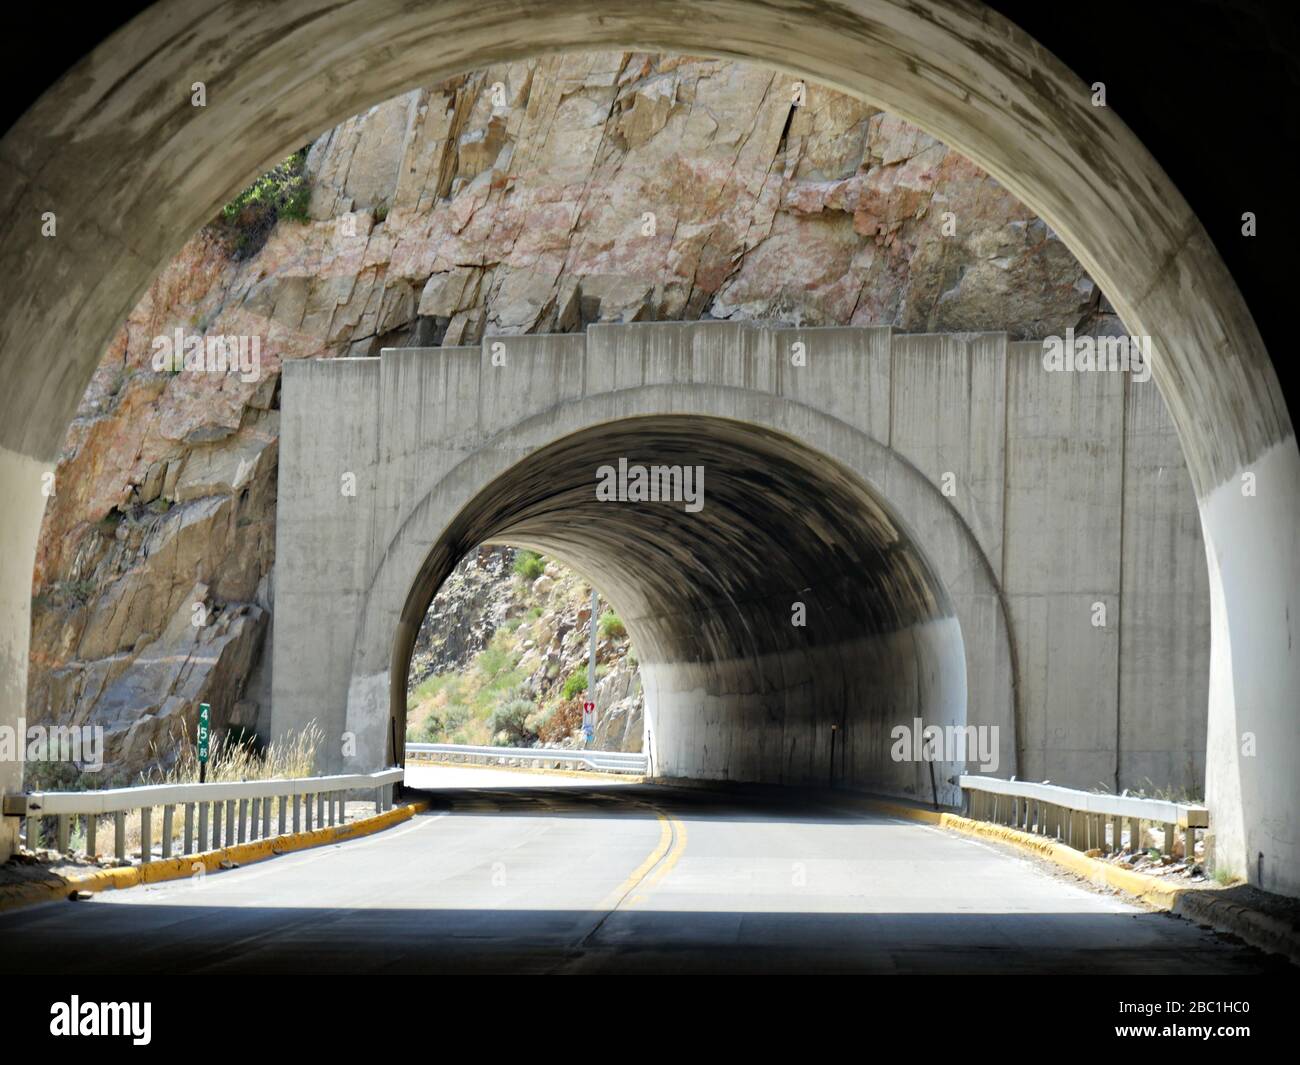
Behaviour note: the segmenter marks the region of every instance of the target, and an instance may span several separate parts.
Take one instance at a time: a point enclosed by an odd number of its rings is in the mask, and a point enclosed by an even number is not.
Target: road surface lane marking
[[[660,823],[660,836],[657,844],[644,861],[617,887],[611,891],[599,905],[600,910],[611,911],[617,908],[627,896],[668,852],[673,839],[673,828],[668,816],[656,808],[648,807],[652,809]]]
[[[650,874],[641,885],[642,891],[629,900],[629,906],[636,906],[645,899],[646,894],[658,886],[677,863],[685,851],[688,838],[686,826],[680,819],[670,817],[674,840],[670,851],[663,860]]]

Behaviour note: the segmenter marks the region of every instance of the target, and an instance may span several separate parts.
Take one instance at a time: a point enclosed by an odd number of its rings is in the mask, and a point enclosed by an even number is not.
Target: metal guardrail
[[[1173,855],[1181,833],[1184,855],[1193,855],[1197,831],[1209,828],[1209,810],[1204,806],[1128,796],[1088,792],[1051,785],[962,774],[957,782],[963,791],[967,815],[974,819],[999,823],[1058,840],[1080,850],[1096,849],[1104,853],[1146,850],[1143,824],[1163,827],[1159,840],[1161,853]],[[1129,832],[1125,842],[1122,823],[1127,820]]]
[[[73,818],[84,820],[85,854],[96,856],[99,817],[113,816],[115,857],[126,860],[126,814],[140,810],[141,862],[153,860],[153,808],[162,806],[161,857],[170,859],[174,846],[174,815],[178,805],[183,811],[182,853],[186,855],[268,837],[295,832],[341,823],[348,792],[373,791],[376,813],[391,808],[394,785],[402,781],[405,772],[399,767],[373,773],[249,781],[154,785],[78,792],[41,792],[4,796],[4,814],[24,818],[28,847],[35,850],[51,834],[42,830],[43,822],[54,820],[53,841],[58,852],[68,853]],[[276,831],[272,832],[272,805],[278,799]]]
[[[405,745],[406,753],[458,755],[489,758],[500,761],[513,760],[526,760],[583,764],[600,772],[645,775],[649,761],[644,753],[613,752],[558,748],[519,748],[430,743],[409,743]]]

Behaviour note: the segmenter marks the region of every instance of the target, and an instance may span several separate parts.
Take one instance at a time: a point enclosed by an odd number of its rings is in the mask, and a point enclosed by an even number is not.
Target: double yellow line
[[[688,836],[685,824],[660,808],[646,803],[637,803],[654,812],[660,824],[660,835],[657,845],[631,875],[605,897],[599,907],[603,910],[611,911],[619,908],[626,901],[628,906],[638,905],[668,874],[680,859],[686,847]]]

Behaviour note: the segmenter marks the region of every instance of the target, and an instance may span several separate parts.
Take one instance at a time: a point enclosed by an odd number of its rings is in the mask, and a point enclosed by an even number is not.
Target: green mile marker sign
[[[198,755],[200,763],[206,763],[209,758],[210,716],[210,705],[206,703],[201,703],[199,716],[197,741],[198,745]]]

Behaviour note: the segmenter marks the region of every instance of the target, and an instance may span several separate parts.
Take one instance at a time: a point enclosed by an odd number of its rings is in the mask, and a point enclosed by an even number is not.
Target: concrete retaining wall
[[[1119,373],[1047,373],[1037,344],[1007,344],[1005,335],[901,336],[886,328],[760,329],[727,322],[592,326],[587,334],[488,338],[480,348],[396,349],[376,359],[287,365],[284,369],[272,730],[318,721],[340,744],[327,769],[381,764],[402,713],[408,647],[434,589],[464,551],[489,538],[549,551],[594,579],[627,622],[643,664],[657,772],[813,784],[830,774],[861,787],[930,798],[929,766],[890,761],[891,728],[915,719],[999,726],[999,772],[1075,786],[1170,786],[1201,791],[1204,768],[1209,601],[1194,498],[1173,427],[1154,384]],[[653,455],[708,455],[707,505],[700,518],[591,502],[596,462],[640,448]],[[790,628],[791,604],[808,598],[810,628]],[[357,474],[357,497],[340,496],[343,473]],[[838,726],[836,766],[830,762],[831,724]],[[938,789],[959,766],[941,764]]]

